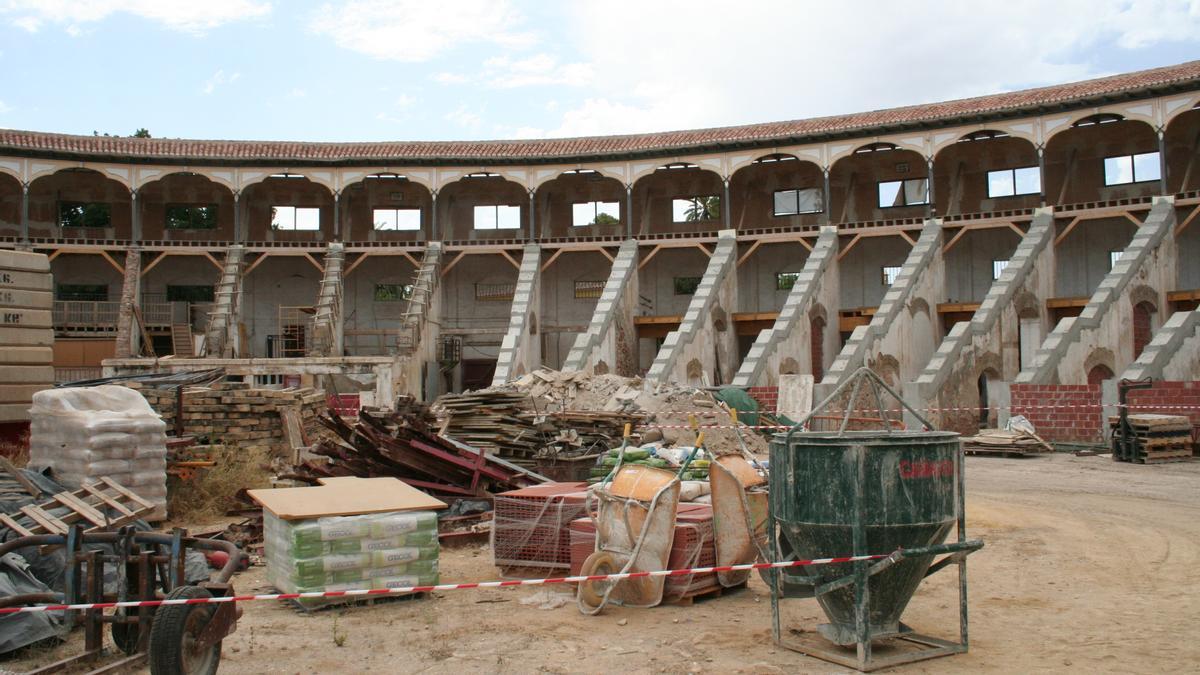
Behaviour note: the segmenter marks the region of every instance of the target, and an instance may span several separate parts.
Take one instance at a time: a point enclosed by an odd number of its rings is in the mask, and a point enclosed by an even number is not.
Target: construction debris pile
[[[309,388],[270,389],[252,388],[248,383],[222,382],[204,386],[188,386],[183,389],[182,419],[177,421],[178,388],[156,388],[136,382],[126,384],[142,394],[150,405],[178,435],[186,434],[197,438],[201,444],[226,444],[245,448],[266,447],[277,453],[284,453],[301,444],[301,436],[312,436],[317,427],[316,418],[327,409],[324,392]]]
[[[1054,452],[1053,447],[1037,435],[1026,431],[998,429],[983,429],[976,435],[962,438],[964,452],[968,454],[995,455],[1024,455],[1038,453]]]
[[[325,477],[351,476],[366,477],[394,477],[431,494],[452,498],[473,497],[541,482],[518,467],[490,455],[439,435],[432,429],[428,409],[409,405],[407,413],[362,411],[353,425],[335,415],[325,414],[318,419],[340,440],[322,440],[308,450],[319,457],[305,460],[287,477],[312,482]]]

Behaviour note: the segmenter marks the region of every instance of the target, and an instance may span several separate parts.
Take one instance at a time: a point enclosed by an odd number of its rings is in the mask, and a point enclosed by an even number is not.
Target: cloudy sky
[[[797,0],[753,0],[737,3],[696,0],[517,2],[506,0],[350,0],[338,3],[244,0],[0,0],[0,127],[75,133],[130,134],[140,126],[167,137],[368,141],[545,137],[638,132],[780,120],[883,108],[1050,84],[1200,59],[1200,0],[1007,0],[1003,2],[812,2]]]

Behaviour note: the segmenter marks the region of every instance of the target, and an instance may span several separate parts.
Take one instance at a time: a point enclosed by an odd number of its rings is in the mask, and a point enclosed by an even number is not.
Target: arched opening
[[[0,236],[18,237],[21,233],[22,185],[16,177],[4,172],[0,172]]]
[[[830,219],[835,223],[915,218],[925,215],[930,197],[927,162],[919,153],[888,143],[873,143],[857,149],[851,154],[838,160],[830,169]]]
[[[341,207],[345,241],[424,241],[432,230],[432,193],[423,185],[397,173],[379,173],[370,175],[343,188],[341,195]]]
[[[992,402],[989,392],[990,383],[1001,380],[1000,374],[992,368],[985,368],[980,374],[977,381],[978,397],[978,424],[979,428],[989,428],[992,416]]]
[[[934,191],[936,213],[947,216],[962,214],[1038,207],[1041,200],[1041,178],[1036,148],[1030,141],[998,131],[984,130],[968,134],[938,152],[934,161]]]
[[[1152,339],[1154,314],[1158,311],[1150,301],[1142,301],[1135,304],[1133,308],[1132,324],[1133,340],[1133,358],[1137,359]]]
[[[30,236],[69,239],[128,239],[132,237],[131,225],[132,221],[131,196],[128,187],[116,180],[107,178],[97,171],[79,168],[61,170],[32,181],[29,191]]]
[[[738,169],[730,178],[730,201],[731,227],[738,230],[772,228],[789,228],[818,225],[827,221],[823,174],[819,165],[787,154],[774,154],[759,158],[749,165]]]
[[[824,346],[826,322],[822,316],[812,316],[810,320],[810,348],[811,370],[814,377],[814,381],[819,382],[824,378]]]
[[[1143,122],[1124,119],[1114,114],[1099,114],[1078,120],[1070,128],[1055,134],[1047,141],[1044,152],[1045,164],[1044,182],[1047,204],[1059,205],[1150,196],[1159,193],[1161,176],[1157,134],[1151,126]]]
[[[439,235],[448,241],[523,240],[529,237],[529,195],[526,188],[495,173],[479,172],[465,177],[446,186],[439,191],[437,203]]]
[[[242,222],[249,241],[331,241],[341,237],[334,219],[334,202],[332,193],[327,187],[298,174],[284,173],[274,175],[243,189],[241,201],[243,212]]]
[[[1103,381],[1111,379],[1115,377],[1114,373],[1110,367],[1104,364],[1096,364],[1088,371],[1087,378],[1089,385],[1100,385]]]
[[[235,204],[232,191],[225,186],[199,174],[187,172],[172,173],[145,184],[138,191],[137,207],[139,211],[142,240],[194,240],[229,241],[235,239]]]
[[[666,165],[636,181],[633,187],[633,210],[638,235],[669,232],[700,232],[723,230],[723,201],[724,183],[717,173],[686,163],[674,163]]]
[[[1175,116],[1166,126],[1163,139],[1166,152],[1167,180],[1168,192],[1172,194],[1200,190],[1200,161],[1197,157],[1200,153],[1200,106]]]
[[[573,170],[564,173],[538,187],[535,194],[537,238],[550,239],[607,236],[618,236],[625,233],[628,214],[627,194],[624,185],[619,181],[593,170]]]

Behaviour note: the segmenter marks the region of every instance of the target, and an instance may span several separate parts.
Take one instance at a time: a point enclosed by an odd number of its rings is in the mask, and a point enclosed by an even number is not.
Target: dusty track
[[[1200,463],[1145,466],[1115,464],[1105,459],[1059,455],[1027,459],[968,458],[968,527],[970,536],[983,538],[988,546],[970,559],[971,653],[907,667],[904,672],[1037,671],[1167,672],[1193,668],[1200,662],[1200,644],[1195,637],[1200,605]],[[693,605],[642,610],[609,609],[600,617],[584,617],[571,605],[548,611],[519,603],[536,589],[449,592],[435,598],[300,615],[278,604],[248,603],[237,633],[226,641],[221,672],[427,672],[431,673],[500,672],[830,672],[838,669],[771,645],[769,603],[762,584],[754,579],[747,590]],[[915,629],[952,637],[956,624],[955,575],[946,570],[927,581],[904,617]],[[485,547],[443,551],[443,578],[448,581],[485,580],[496,576]],[[79,649],[77,633],[71,644],[4,666],[18,671]],[[815,601],[792,601],[801,626],[811,629],[821,618]],[[261,569],[237,578],[239,592],[266,592]],[[334,634],[346,636],[342,648],[335,645]]]

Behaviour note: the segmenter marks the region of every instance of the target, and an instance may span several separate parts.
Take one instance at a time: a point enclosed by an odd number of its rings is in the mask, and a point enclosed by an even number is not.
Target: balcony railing
[[[55,329],[116,330],[120,303],[116,301],[55,301],[53,315]],[[187,303],[149,303],[141,305],[141,311],[144,324],[148,326],[167,326],[172,324],[185,322],[188,315]]]

